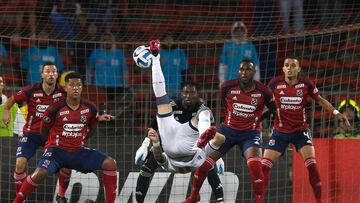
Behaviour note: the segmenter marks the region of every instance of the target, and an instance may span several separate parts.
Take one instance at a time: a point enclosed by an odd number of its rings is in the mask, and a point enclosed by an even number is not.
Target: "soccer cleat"
[[[150,41],[150,49],[153,55],[156,56],[157,56],[160,50],[160,41],[158,39]]]
[[[65,197],[61,196],[60,197],[57,193],[56,200],[56,202],[59,203],[67,203],[67,199]]]
[[[210,126],[201,136],[200,134],[199,142],[198,140],[197,146],[202,149],[203,148],[204,148],[209,141],[215,136],[216,132],[216,126]]]
[[[196,199],[191,195],[185,200],[181,203],[195,203],[200,201],[200,194],[198,194],[196,198]]]

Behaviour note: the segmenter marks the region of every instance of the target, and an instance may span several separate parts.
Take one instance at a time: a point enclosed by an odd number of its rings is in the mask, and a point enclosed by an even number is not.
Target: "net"
[[[317,1],[246,1],[171,1],[159,0],[150,2],[142,0],[129,1],[123,0],[102,1],[98,0],[61,1],[55,2],[38,0],[34,1],[0,1],[0,8],[0,56],[0,74],[6,82],[5,95],[10,96],[24,86],[39,80],[39,64],[48,60],[55,62],[62,68],[62,72],[73,70],[81,74],[85,82],[83,97],[92,100],[98,107],[100,113],[109,112],[117,116],[115,121],[100,124],[96,135],[89,140],[87,145],[106,152],[117,160],[118,168],[118,202],[135,202],[135,186],[140,167],[135,165],[133,160],[136,152],[156,111],[151,85],[150,70],[137,68],[132,59],[133,50],[151,39],[161,38],[164,43],[163,51],[183,50],[167,58],[162,53],[163,72],[171,79],[167,81],[169,93],[173,98],[179,96],[179,84],[187,79],[197,82],[201,88],[201,96],[213,111],[217,125],[224,119],[224,107],[220,102],[219,83],[228,77],[221,69],[219,64],[228,64],[228,72],[231,64],[237,64],[241,56],[254,57],[259,68],[260,80],[266,84],[275,76],[282,73],[281,67],[286,56],[297,56],[302,67],[302,76],[306,76],[315,82],[322,95],[336,107],[346,98],[351,98],[360,104],[360,60],[359,56],[360,2],[354,0],[336,1],[325,0]],[[320,171],[324,184],[324,198],[328,201],[343,201],[343,193],[353,197],[352,202],[359,202],[358,191],[359,183],[356,179],[356,165],[339,165],[339,161],[331,161],[327,164],[334,149],[342,161],[348,147],[356,146],[357,141],[334,142],[333,135],[339,124],[332,115],[313,102],[308,109],[308,119],[318,144]],[[290,147],[286,154],[272,170],[270,188],[266,198],[266,202],[314,202],[307,179],[307,172],[294,170],[305,166]],[[226,174],[222,177],[226,202],[247,202],[254,201],[247,167],[238,148],[234,148],[224,157]],[[172,175],[159,169],[152,181],[145,202],[178,202],[185,198],[189,188],[190,175]],[[0,178],[1,202],[9,202],[15,197],[12,175],[14,171],[17,137],[0,136]],[[90,199],[99,202],[105,202],[100,173],[84,175],[74,173],[67,195],[74,202]],[[257,52],[229,53],[230,62],[225,60],[224,47],[232,43],[232,25],[239,20],[246,24],[248,44],[252,44]],[[28,202],[50,202],[56,194],[56,176],[46,179],[29,198]],[[92,51],[103,46],[103,42],[108,42],[109,48],[118,50],[111,60],[102,66],[102,57]],[[29,47],[53,47],[52,54],[36,52],[29,55]],[[37,155],[28,163],[28,173],[33,172],[42,151],[38,150]],[[202,193],[203,201],[215,201],[207,184]],[[263,137],[267,140],[272,122],[264,122]],[[354,181],[350,184],[343,184],[343,176],[338,175],[340,170]],[[352,163],[359,163],[359,158],[355,156],[348,159]],[[354,131],[349,134],[356,134],[359,124],[354,121]],[[102,67],[118,66],[121,71]]]

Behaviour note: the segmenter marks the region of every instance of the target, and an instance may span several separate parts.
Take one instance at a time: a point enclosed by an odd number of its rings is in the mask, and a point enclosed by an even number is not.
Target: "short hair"
[[[189,86],[194,87],[197,92],[199,92],[200,89],[197,83],[193,81],[184,81],[181,85],[181,89],[182,91],[185,86]]]
[[[243,63],[252,63],[253,64],[253,68],[255,69],[255,65],[256,66],[254,62],[250,59],[248,58],[243,59],[240,63],[239,66],[240,69],[240,65]]]
[[[52,66],[52,65],[56,67],[57,67],[56,64],[50,61],[47,61],[43,64],[42,65],[40,71],[40,73],[42,73],[46,65],[47,66]]]
[[[81,79],[81,75],[79,73],[75,72],[72,72],[68,74],[65,76],[65,81],[66,83],[69,82],[70,79]]]

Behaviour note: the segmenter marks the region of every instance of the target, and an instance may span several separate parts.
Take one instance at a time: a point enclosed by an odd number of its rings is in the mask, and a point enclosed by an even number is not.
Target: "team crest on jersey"
[[[251,104],[253,105],[257,105],[258,103],[258,99],[254,98],[251,99]]]
[[[86,123],[87,122],[87,118],[86,115],[82,115],[80,118],[80,122],[82,123]]]
[[[45,123],[50,123],[51,122],[51,118],[47,116],[45,116],[44,115],[43,120]]]
[[[296,95],[300,97],[303,96],[303,91],[301,89],[297,89],[299,90],[296,90]]]
[[[275,144],[275,140],[274,139],[270,139],[269,142],[268,146],[269,145],[270,146],[274,146]]]

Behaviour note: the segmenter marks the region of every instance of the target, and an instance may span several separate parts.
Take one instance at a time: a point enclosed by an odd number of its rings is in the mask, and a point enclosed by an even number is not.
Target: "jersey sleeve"
[[[314,83],[311,81],[307,79],[307,81],[306,79],[309,91],[309,95],[313,100],[314,98],[314,100],[320,96],[320,93],[315,84],[316,83]]]
[[[211,123],[214,123],[215,122],[213,114],[210,108],[205,106],[203,103],[199,108],[196,114],[196,117],[199,121],[199,116],[201,112],[205,111],[209,111],[210,113],[210,119]]]
[[[98,120],[98,111],[95,105],[91,105],[90,112],[91,110],[91,116],[90,123],[89,123],[91,127],[91,129],[93,129],[97,128]]]
[[[31,92],[30,91],[31,87],[24,87],[13,96],[16,103],[17,101],[17,103],[20,102],[27,101],[30,97],[31,96]]]
[[[264,92],[265,104],[268,108],[270,105],[270,104],[275,102],[274,95],[273,93],[269,88],[265,87]]]

